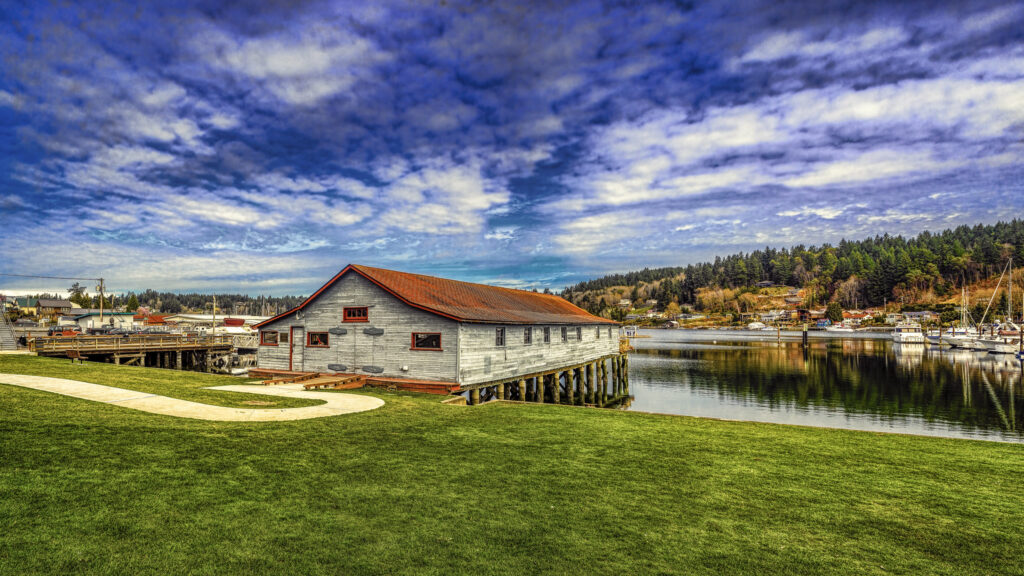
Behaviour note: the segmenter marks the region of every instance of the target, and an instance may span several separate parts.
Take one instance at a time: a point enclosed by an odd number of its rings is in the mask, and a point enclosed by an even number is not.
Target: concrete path
[[[384,405],[384,401],[373,397],[340,393],[307,391],[303,389],[301,384],[274,386],[250,385],[233,385],[213,387],[208,389],[283,397],[323,400],[324,404],[314,406],[280,409],[253,409],[222,407],[119,388],[72,380],[28,375],[0,374],[0,384],[10,384],[164,415],[214,421],[238,421],[253,422],[297,420],[333,416],[371,410]]]

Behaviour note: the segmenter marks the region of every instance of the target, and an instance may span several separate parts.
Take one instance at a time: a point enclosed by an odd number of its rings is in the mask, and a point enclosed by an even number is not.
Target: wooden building
[[[296,308],[255,325],[260,332],[257,369],[302,372],[363,374],[379,379],[430,381],[448,384],[447,390],[454,392],[492,388],[485,392],[525,400],[527,391],[505,393],[503,384],[553,376],[568,394],[575,382],[582,391],[583,370],[605,370],[595,364],[610,361],[622,370],[617,322],[594,316],[558,296],[471,283],[350,264]],[[561,394],[551,390],[547,388],[556,400]]]

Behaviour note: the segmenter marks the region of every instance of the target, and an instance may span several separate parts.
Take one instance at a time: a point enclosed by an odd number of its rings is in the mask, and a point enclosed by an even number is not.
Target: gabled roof
[[[70,301],[58,299],[38,299],[38,307],[57,308],[71,308],[72,304]]]
[[[258,328],[298,311],[310,304],[328,288],[348,273],[359,274],[408,305],[445,317],[462,322],[504,324],[603,324],[618,325],[613,321],[595,316],[556,295],[472,283],[358,265],[349,265],[300,305],[284,313],[257,324]]]

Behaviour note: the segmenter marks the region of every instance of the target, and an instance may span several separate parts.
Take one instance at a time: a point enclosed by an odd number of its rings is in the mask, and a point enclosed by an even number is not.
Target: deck
[[[66,357],[69,352],[76,352],[81,355],[135,355],[153,352],[203,351],[214,352],[228,352],[233,346],[233,338],[229,335],[206,336],[184,335],[129,335],[127,336],[86,336],[64,337],[44,337],[34,338],[30,343],[30,349],[41,356],[51,356]]]
[[[249,370],[249,377],[254,378],[263,378],[267,384],[284,383],[318,383],[325,387],[334,387],[336,383],[349,389],[361,380],[366,386],[422,393],[442,395],[449,395],[459,391],[458,383],[437,381],[361,375],[342,373],[324,373],[253,368]]]

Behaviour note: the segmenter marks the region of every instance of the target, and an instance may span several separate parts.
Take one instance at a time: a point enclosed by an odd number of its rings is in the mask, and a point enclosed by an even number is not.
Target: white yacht
[[[853,328],[841,322],[841,323],[834,324],[826,327],[824,331],[830,332],[849,333],[854,332]]]
[[[920,324],[916,322],[902,322],[897,325],[892,337],[894,342],[902,344],[921,344],[925,343],[925,338]]]
[[[769,327],[765,324],[758,321],[748,323],[747,328],[749,330],[764,330]]]

